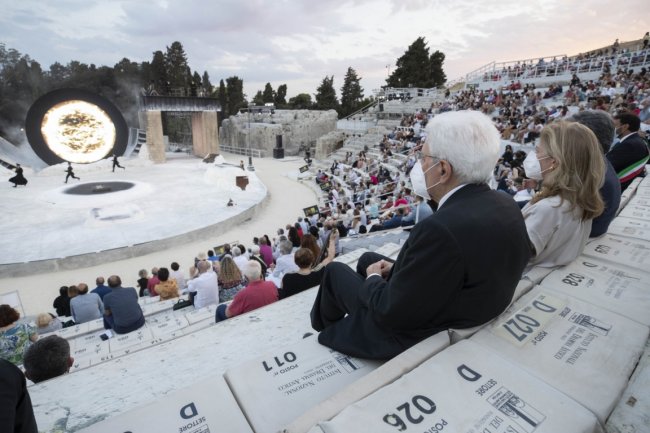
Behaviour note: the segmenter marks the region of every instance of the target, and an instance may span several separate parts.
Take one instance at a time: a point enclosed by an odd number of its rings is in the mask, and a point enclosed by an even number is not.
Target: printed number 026
[[[411,402],[417,411],[411,410],[411,404],[407,402],[400,405],[396,408],[399,411],[403,411],[407,422],[414,424],[420,424],[424,419],[421,413],[428,415],[434,413],[436,409],[436,405],[432,400],[425,396],[420,395],[416,395],[412,398]],[[407,429],[407,425],[403,419],[398,415],[394,413],[390,414],[386,414],[383,418],[384,422],[390,425],[398,428],[398,431],[403,431]]]

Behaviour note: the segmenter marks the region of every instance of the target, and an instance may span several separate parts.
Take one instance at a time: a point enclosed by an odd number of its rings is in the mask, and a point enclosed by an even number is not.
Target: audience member
[[[621,186],[614,168],[611,163],[605,156],[609,149],[615,134],[615,127],[612,119],[608,114],[601,111],[591,110],[586,110],[575,114],[568,120],[577,122],[586,126],[594,133],[600,145],[606,169],[604,182],[600,189],[600,193],[604,203],[604,209],[603,213],[593,219],[590,237],[598,237],[605,233],[616,214],[620,205],[621,195]]]
[[[107,286],[105,284],[105,280],[103,276],[100,276],[96,278],[96,287],[90,292],[97,294],[103,301],[103,297],[107,294],[110,293],[111,289]]]
[[[38,383],[67,373],[75,360],[70,355],[70,346],[67,340],[56,335],[52,335],[42,338],[37,341],[26,351],[24,359],[25,376],[34,383]]]
[[[36,422],[30,397],[27,389],[25,377],[20,369],[6,360],[0,359],[0,425],[3,432],[12,433],[38,433],[38,428]]]
[[[149,279],[147,283],[147,289],[149,292],[149,296],[152,297],[158,296],[158,294],[155,289],[155,287],[160,281],[157,275],[159,268],[157,267],[153,267],[151,272],[152,276]]]
[[[582,252],[591,231],[592,219],[602,213],[604,206],[599,190],[604,180],[605,166],[600,147],[596,138],[589,128],[578,123],[559,121],[551,124],[542,130],[541,140],[535,151],[529,153],[526,160],[526,173],[530,178],[543,181],[541,189],[522,210],[530,240],[534,248],[533,255],[526,271],[534,266],[553,267],[569,264]]]
[[[157,276],[160,281],[155,287],[155,291],[159,294],[160,301],[169,300],[169,299],[178,298],[180,295],[176,281],[177,280],[172,279],[168,279],[170,274],[168,269],[164,267],[160,267],[158,271]]]
[[[137,284],[139,289],[138,293],[139,297],[142,297],[149,296],[149,292],[147,287],[148,285],[149,278],[148,277],[148,273],[146,269],[141,269],[138,273],[139,279],[137,280]]]
[[[206,260],[198,261],[197,267],[198,275],[193,279],[188,282],[188,290],[192,297],[195,309],[199,309],[212,304],[217,304],[219,299],[219,291],[217,274],[213,271],[211,263]]]
[[[180,265],[176,262],[172,262],[170,267],[171,267],[172,271],[169,276],[176,281],[178,289],[182,292],[185,290],[186,286],[185,277],[182,271],[180,271]]]
[[[36,331],[40,335],[48,333],[62,329],[62,322],[51,314],[49,313],[42,313],[38,314],[35,322],[37,327]]]
[[[236,247],[232,247],[231,252],[232,250],[232,256],[235,263],[239,268],[242,272],[248,260],[239,247],[240,246],[234,246]]]
[[[629,186],[633,179],[645,172],[645,165],[649,159],[649,151],[648,146],[638,133],[640,126],[640,119],[632,113],[626,112],[614,115],[614,122],[616,129],[616,133],[620,140],[620,142],[614,145],[609,151],[606,156],[614,168],[621,184],[621,190],[623,191]]]
[[[70,299],[68,296],[68,286],[61,286],[59,290],[60,295],[55,299],[53,303],[53,307],[56,311],[58,317],[68,317],[71,315],[70,310]]]
[[[438,204],[437,212],[413,227],[394,264],[376,253],[366,253],[359,259],[356,273],[345,264],[334,262],[327,265],[311,314],[312,326],[320,332],[318,339],[320,343],[346,354],[373,359],[389,359],[429,336],[452,327],[465,328],[483,324],[500,314],[508,305],[531,253],[524,222],[519,208],[509,196],[491,190],[485,182],[489,179],[498,156],[500,139],[489,118],[477,112],[461,111],[439,114],[428,123],[422,157],[414,166],[410,174],[415,193]]]
[[[333,230],[328,247],[328,254],[319,264],[314,267],[315,260],[311,249],[304,247],[299,248],[294,254],[294,260],[299,269],[297,272],[288,273],[283,276],[280,289],[278,291],[279,299],[283,299],[308,289],[316,286],[320,284],[324,272],[325,266],[333,260],[335,256],[335,247],[337,236],[337,232]]]
[[[281,280],[285,273],[290,272],[296,272],[298,269],[294,261],[293,250],[293,245],[291,241],[287,240],[281,242],[279,246],[279,250],[281,255],[276,259],[276,263],[275,267],[273,271],[273,277]]]
[[[143,326],[145,322],[144,316],[141,308],[138,302],[138,295],[136,291],[133,287],[121,287],[122,283],[120,277],[116,275],[112,275],[108,280],[108,284],[112,291],[104,297],[104,327],[112,330],[119,334],[125,334],[136,330]]]
[[[233,299],[234,296],[245,286],[246,282],[240,270],[230,255],[224,257],[220,263],[221,265],[221,270],[218,275],[219,295],[219,302],[227,302]]]
[[[273,263],[273,252],[270,241],[267,235],[263,235],[260,239],[260,244],[259,242],[261,256],[262,256],[267,267],[271,266]]]
[[[216,314],[216,322],[239,315],[243,314],[272,303],[278,300],[278,292],[276,287],[272,282],[262,280],[261,267],[259,263],[251,260],[247,264],[244,270],[244,274],[249,283],[246,287],[236,294],[233,300],[229,305],[221,304],[217,307]]]
[[[266,274],[267,270],[267,266],[265,262],[263,257],[260,254],[260,248],[259,246],[255,244],[251,246],[250,251],[250,256],[249,260],[253,260],[257,261],[260,265],[262,270],[262,276],[264,277]]]
[[[98,294],[94,293],[81,293],[85,289],[87,292],[87,284],[81,283],[76,286],[70,286],[68,289],[68,294],[70,298],[70,302],[71,314],[76,324],[79,324],[102,318],[104,313],[104,306],[102,300]]]
[[[23,362],[23,357],[25,352],[32,342],[34,342],[38,339],[38,335],[33,327],[25,323],[18,323],[20,315],[15,309],[5,303],[0,306],[0,359],[4,359],[16,365],[21,365]]]
[[[303,235],[301,242],[301,248],[307,248],[312,252],[313,260],[311,267],[315,267],[318,263],[321,254],[321,250],[317,243],[316,238],[310,233],[306,233],[308,234]],[[295,259],[295,252],[294,254],[294,261]]]

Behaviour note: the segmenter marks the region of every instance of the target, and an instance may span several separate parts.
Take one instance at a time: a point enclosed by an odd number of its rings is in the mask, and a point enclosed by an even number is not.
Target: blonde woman
[[[541,189],[522,210],[528,234],[534,248],[534,253],[524,273],[534,266],[553,267],[569,264],[581,253],[589,236],[593,219],[603,212],[604,206],[599,190],[604,180],[605,166],[600,146],[593,132],[581,124],[561,121],[550,124],[541,131],[541,140],[535,151],[530,152],[524,163],[527,176],[542,182]]]
[[[246,281],[243,276],[239,268],[230,255],[226,255],[220,262],[220,271],[218,275],[219,293],[219,302],[226,302],[232,300],[237,293],[246,285]]]

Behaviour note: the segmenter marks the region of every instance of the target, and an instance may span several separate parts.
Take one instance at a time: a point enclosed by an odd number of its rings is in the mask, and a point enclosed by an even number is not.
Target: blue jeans
[[[227,304],[219,304],[217,308],[215,314],[215,323],[217,323],[221,321],[228,319],[227,318],[226,314]]]

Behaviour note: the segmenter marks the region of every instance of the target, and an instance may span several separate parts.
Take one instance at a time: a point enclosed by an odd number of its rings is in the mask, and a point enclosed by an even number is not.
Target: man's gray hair
[[[244,276],[246,277],[248,281],[255,281],[260,280],[262,276],[261,272],[262,272],[260,263],[256,260],[249,260],[245,265],[243,271]]]
[[[291,241],[285,240],[287,241],[282,241],[279,245],[279,250],[282,255],[286,255],[291,253],[293,249],[293,245]]]
[[[243,253],[242,252],[239,247],[236,246],[232,248],[231,251],[234,257],[238,257],[239,256]]]
[[[62,375],[69,371],[70,365],[70,346],[67,340],[56,335],[52,335],[40,339],[30,346],[25,354],[23,362],[27,377],[35,383],[39,382]]]
[[[427,137],[422,151],[427,155],[449,162],[453,168],[453,172],[460,183],[482,183],[487,181],[490,177],[497,161],[500,147],[500,138],[498,132],[489,117],[477,111],[455,111],[436,115],[428,124],[426,128]]]
[[[589,128],[595,135],[601,147],[603,154],[608,152],[614,138],[615,132],[615,126],[612,117],[604,111],[600,110],[584,110],[584,111],[576,113],[566,120],[579,123]]]

